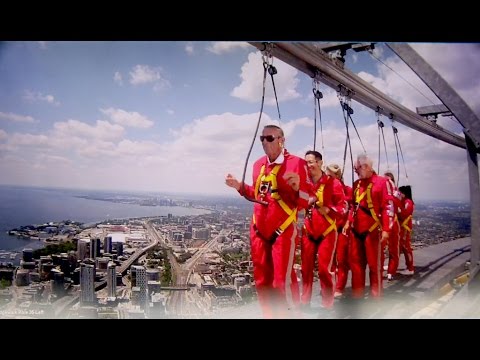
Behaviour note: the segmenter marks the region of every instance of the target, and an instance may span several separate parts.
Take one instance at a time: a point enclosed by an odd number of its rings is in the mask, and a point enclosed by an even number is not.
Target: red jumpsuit
[[[335,273],[333,269],[335,257],[334,257],[337,238],[337,230],[336,221],[340,221],[347,211],[343,186],[339,180],[325,174],[324,173],[317,183],[312,185],[312,193],[316,198],[315,203],[311,205],[306,213],[301,243],[302,277],[302,287],[301,304],[309,304],[311,300],[315,260],[316,255],[318,258],[318,269],[321,289],[322,301],[322,306],[326,308],[332,308],[334,300],[335,278]],[[322,215],[318,209],[323,206],[329,207],[330,211],[327,215]]]
[[[404,254],[405,258],[406,268],[410,271],[414,271],[413,256],[413,251],[411,247],[412,216],[414,211],[414,202],[407,198],[405,198],[401,208],[401,212],[399,218],[401,226],[400,229],[400,251]]]
[[[307,207],[308,203],[310,185],[305,160],[290,154],[284,149],[283,155],[279,156],[275,163],[270,163],[266,155],[254,162],[253,171],[253,185],[240,186],[239,193],[248,197],[266,201],[268,205],[254,203],[254,212],[250,228],[251,248],[255,284],[259,301],[265,317],[288,317],[288,305],[297,305],[299,300],[299,289],[296,275],[293,270],[295,248],[297,237],[297,211]],[[295,192],[282,177],[287,172],[294,172],[300,175],[299,190]],[[282,226],[286,226],[283,231],[279,230]]]
[[[386,177],[390,184],[393,190],[392,196],[394,207],[394,222],[393,227],[388,239],[388,265],[387,274],[394,276],[397,271],[399,263],[399,256],[400,246],[399,242],[400,232],[400,225],[398,219],[399,210],[402,204],[401,198],[401,194],[398,190],[393,181]],[[382,258],[382,265],[384,262]],[[384,254],[382,250],[382,255]]]
[[[348,277],[349,265],[348,246],[349,242],[348,239],[348,235],[343,234],[343,227],[348,217],[348,213],[346,213],[341,219],[337,221],[337,231],[338,235],[336,251],[337,271],[336,287],[336,291],[343,294],[347,281]],[[346,209],[350,209],[351,205],[352,193],[352,187],[345,185],[343,185],[345,195],[347,204]]]
[[[390,233],[393,227],[394,215],[394,207],[392,197],[392,189],[390,183],[384,178],[374,173],[369,179],[357,179],[353,185],[353,194],[352,198],[354,205],[350,212],[349,218],[350,226],[350,245],[349,249],[350,261],[350,266],[352,273],[352,298],[360,298],[364,296],[366,264],[369,268],[370,292],[372,297],[377,298],[382,295],[382,275],[383,271],[382,256],[382,247],[380,240],[382,230]]]

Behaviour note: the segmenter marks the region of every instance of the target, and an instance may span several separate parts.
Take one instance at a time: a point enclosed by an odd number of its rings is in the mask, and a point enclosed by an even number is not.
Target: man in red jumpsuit
[[[299,291],[296,274],[293,270],[297,233],[297,216],[299,210],[306,208],[308,204],[310,187],[305,160],[290,154],[284,147],[285,137],[282,129],[275,125],[266,125],[263,130],[260,139],[266,155],[257,160],[253,166],[253,185],[248,185],[239,181],[231,174],[227,174],[225,180],[227,185],[234,188],[244,197],[258,201],[254,204],[253,215],[250,229],[251,245],[251,254],[254,270],[255,284],[259,301],[265,317],[292,317],[292,306],[298,305]]]
[[[392,197],[393,202],[394,206],[394,222],[392,230],[388,239],[388,257],[387,274],[387,278],[389,281],[393,280],[398,268],[399,260],[400,242],[399,244],[400,230],[400,225],[398,219],[398,215],[401,205],[402,199],[401,194],[397,188],[395,184],[394,175],[390,172],[385,172],[384,175],[389,182],[393,190]],[[382,265],[384,262],[382,258]],[[384,253],[382,250],[382,256]]]
[[[345,201],[346,213],[339,219],[337,219],[337,233],[338,235],[336,249],[336,282],[335,297],[339,297],[343,296],[348,277],[349,267],[348,245],[349,243],[348,236],[343,233],[343,227],[348,217],[348,211],[351,206],[352,190],[350,186],[344,184],[343,180],[342,171],[338,164],[331,164],[327,166],[327,175],[334,177],[340,181],[343,187],[343,190],[345,194]]]
[[[401,186],[399,189],[402,195],[402,202],[400,216],[399,215],[400,223],[400,251],[405,255],[406,270],[400,273],[404,275],[414,275],[413,251],[411,245],[411,237],[412,227],[413,223],[412,218],[415,206],[412,199],[411,186]]]
[[[312,188],[310,205],[306,211],[301,243],[302,277],[302,289],[301,302],[303,306],[308,306],[311,300],[314,271],[315,257],[318,257],[318,269],[322,299],[322,307],[326,309],[332,309],[334,301],[335,279],[334,265],[335,259],[335,251],[337,239],[337,227],[336,222],[342,219],[346,212],[345,196],[342,185],[339,180],[326,174],[322,170],[322,155],[317,151],[307,151],[305,156],[312,184]]]
[[[393,226],[394,216],[394,207],[392,197],[392,188],[386,178],[377,175],[373,169],[373,162],[365,153],[358,156],[354,167],[359,179],[354,182],[352,200],[354,205],[349,214],[349,218],[344,227],[344,231],[350,230],[350,246],[349,250],[350,260],[350,266],[352,273],[352,297],[358,299],[364,297],[366,265],[368,264],[370,285],[370,293],[373,298],[381,298],[383,290],[382,275],[383,271],[382,256],[382,243],[386,243]]]

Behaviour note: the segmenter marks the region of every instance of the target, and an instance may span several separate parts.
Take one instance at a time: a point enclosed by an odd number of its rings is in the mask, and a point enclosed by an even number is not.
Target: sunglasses
[[[276,138],[280,138],[280,136],[274,137],[276,136],[270,135],[268,135],[264,136],[262,135],[259,137],[261,142],[264,142],[262,141],[267,140],[267,142],[273,142]]]

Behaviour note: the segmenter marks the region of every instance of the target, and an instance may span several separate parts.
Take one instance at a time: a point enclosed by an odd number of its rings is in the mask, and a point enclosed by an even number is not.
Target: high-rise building
[[[148,304],[147,300],[147,279],[146,270],[144,266],[133,265],[130,269],[131,277],[131,281],[132,287],[138,287],[140,291],[139,294],[139,304],[142,309],[146,309],[146,305]]]
[[[26,262],[32,262],[33,260],[33,249],[29,248],[24,248],[23,251],[23,261]]]
[[[202,228],[200,229],[193,229],[193,237],[194,239],[203,240],[207,240],[210,236],[210,230],[206,228]]]
[[[112,246],[116,251],[117,255],[118,256],[122,256],[123,254],[123,243],[119,242],[114,242]]]
[[[160,280],[160,270],[158,269],[147,269],[146,272],[147,277],[147,281],[156,281]]]
[[[97,257],[95,260],[96,268],[97,270],[95,271],[105,273],[107,270],[108,265],[111,260],[107,257]]]
[[[116,284],[117,280],[116,273],[116,264],[113,262],[109,262],[107,268],[107,291],[108,297],[116,297]]]
[[[81,290],[80,299],[80,304],[87,304],[92,303],[96,300],[95,295],[95,265],[82,263],[80,267],[80,292]]]
[[[51,285],[52,293],[59,297],[63,296],[65,294],[64,279],[64,273],[56,269],[52,269],[53,279],[50,281]]]
[[[70,261],[67,254],[62,254],[62,256],[60,258],[60,269],[64,274],[64,276],[69,277],[70,277],[71,272],[70,270],[71,268]]]
[[[91,259],[95,259],[98,256],[100,256],[100,242],[101,244],[100,238],[94,238],[90,240],[90,257]]]
[[[89,257],[89,253],[90,241],[92,241],[88,238],[82,238],[84,239],[79,239],[77,243],[77,259],[81,261]]]
[[[104,253],[111,253],[113,249],[112,244],[112,237],[110,236],[106,236],[104,239],[103,247],[104,249]]]

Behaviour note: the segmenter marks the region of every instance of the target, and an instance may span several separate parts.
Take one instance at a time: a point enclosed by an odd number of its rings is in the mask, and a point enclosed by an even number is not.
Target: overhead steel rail
[[[342,59],[332,59],[323,49],[342,47],[342,43],[328,43],[323,45],[311,43],[283,43],[249,42],[261,51],[267,50],[275,57],[279,59],[338,91],[347,91],[347,95],[362,104],[404,125],[440,140],[467,150],[468,175],[469,179],[471,222],[471,262],[469,268],[469,277],[468,286],[462,288],[456,301],[450,301],[447,308],[465,307],[463,301],[467,298],[477,309],[480,304],[480,226],[480,177],[477,154],[480,153],[480,119],[448,83],[421,57],[407,44],[387,44],[387,46],[399,56],[439,98],[444,108],[448,109],[462,126],[465,138],[443,129],[434,122],[425,119],[392,99],[350,71],[344,68]]]
[[[313,43],[283,42],[249,42],[261,51],[269,50],[271,55],[279,59],[334,89],[347,94],[352,99],[375,111],[379,110],[382,115],[418,131],[458,147],[467,149],[466,142],[464,138],[439,126],[434,122],[427,120],[389,97],[352,72],[345,68],[334,59],[330,58],[327,53]]]
[[[464,287],[460,292],[466,293],[467,297],[474,300],[476,307],[480,306],[480,227],[477,225],[480,224],[480,176],[478,162],[478,154],[480,146],[480,120],[468,105],[444,79],[421,57],[407,44],[387,44],[422,80],[437,96],[441,100],[443,104],[455,117],[463,127],[467,148],[467,158],[470,196],[471,226],[471,257],[470,262],[468,286]],[[458,297],[458,302],[449,302],[447,308],[453,309],[459,306],[464,299],[464,295]]]

